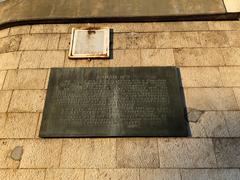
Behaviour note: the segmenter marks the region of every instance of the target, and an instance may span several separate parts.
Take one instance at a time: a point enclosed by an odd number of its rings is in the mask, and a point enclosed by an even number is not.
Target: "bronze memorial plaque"
[[[184,110],[185,106],[178,69],[174,67],[126,67],[122,68],[53,68],[51,71],[46,100],[40,132],[40,137],[133,137],[162,136],[188,136],[188,125]]]

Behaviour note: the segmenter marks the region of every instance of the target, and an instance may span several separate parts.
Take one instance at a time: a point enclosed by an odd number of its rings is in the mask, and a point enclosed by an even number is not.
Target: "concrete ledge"
[[[240,17],[239,12],[229,13],[226,10],[223,0],[179,0],[147,0],[149,1],[141,0],[87,0],[40,0],[6,0],[1,2],[0,3],[0,28],[22,24],[44,23],[77,22],[98,22],[143,21],[190,20],[203,20],[236,19]]]

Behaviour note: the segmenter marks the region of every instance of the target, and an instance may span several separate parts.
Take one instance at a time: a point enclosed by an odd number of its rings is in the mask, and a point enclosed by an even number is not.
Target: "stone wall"
[[[232,179],[236,180],[240,178],[240,26],[240,22],[229,22],[193,22],[102,24],[35,25],[14,27],[0,31],[0,179],[30,180],[35,179],[44,180],[65,179],[69,180],[76,179],[109,179],[138,180],[167,179],[171,180],[200,179]],[[185,93],[192,136],[184,138],[102,138],[84,139],[80,138],[72,139],[42,139],[38,137],[50,69],[52,67],[122,67],[125,66],[176,66],[180,68]],[[68,60],[68,52],[71,27],[109,27],[114,29],[113,48],[113,60]]]

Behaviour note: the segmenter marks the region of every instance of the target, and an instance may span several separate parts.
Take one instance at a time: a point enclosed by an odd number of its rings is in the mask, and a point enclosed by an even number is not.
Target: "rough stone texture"
[[[31,26],[15,26],[17,27],[12,27],[10,30],[10,35],[26,34],[28,34],[30,31]]]
[[[84,180],[84,170],[82,169],[48,169],[46,173],[46,175],[45,180],[60,180],[58,179],[63,180]]]
[[[58,48],[62,50],[68,50],[70,48],[71,34],[61,34],[59,43],[59,47]]]
[[[181,178],[180,171],[177,169],[140,169],[140,180],[181,180]]]
[[[206,179],[213,180],[239,180],[240,172],[238,169],[194,169],[190,170],[184,169],[186,170],[181,170],[181,173],[182,179],[187,180],[208,180]]]
[[[239,27],[240,23],[237,21],[209,21],[208,24],[210,30],[227,30],[225,31],[230,30],[228,31],[233,30],[240,30],[240,25]]]
[[[31,29],[31,33],[67,33],[69,28],[69,25],[55,24],[42,24],[38,25],[33,25]]]
[[[238,105],[240,110],[240,88],[234,88],[234,92]]]
[[[240,32],[240,31],[227,31],[227,36],[229,40],[229,43],[231,47],[240,47],[240,42],[238,38],[239,38]]]
[[[204,66],[221,66],[225,65],[224,59],[221,53],[221,49],[215,48],[186,48],[182,49],[174,49],[174,55],[177,67],[178,66]]]
[[[64,140],[63,142],[63,146],[62,150],[60,167],[63,168],[112,168],[116,167],[116,140],[114,139],[73,139],[71,140]]]
[[[24,151],[21,162],[20,167],[21,168],[55,168],[59,167],[61,149],[62,145],[62,140],[56,140],[52,139],[54,140],[25,140],[24,143]]]
[[[187,108],[188,107],[200,110],[237,110],[240,108],[238,108],[236,100],[234,96],[233,90],[228,88],[186,88],[185,91],[185,95],[187,104]]]
[[[160,165],[161,168],[211,168],[216,167],[216,161],[214,153],[213,145],[212,140],[208,139],[190,139],[184,138],[186,139],[159,139],[158,142],[159,153]]]
[[[4,126],[0,132],[0,138],[34,138],[37,125],[38,121],[39,114],[37,113],[9,113],[7,116]]]
[[[221,49],[223,55],[226,63],[226,65],[232,66],[236,65],[234,66],[239,66],[240,64],[240,57],[239,59],[240,53],[240,48],[225,48]]]
[[[158,151],[157,144],[157,140],[155,139],[118,139],[117,142],[117,163],[118,167],[123,168],[141,167],[142,168],[150,167],[151,168],[156,167],[154,168],[159,167]]]
[[[223,83],[225,87],[240,87],[240,67],[220,67],[220,71]]]
[[[199,119],[196,123],[190,123],[191,131],[193,137],[229,137],[229,134],[228,129],[226,125],[225,119],[223,113],[218,111],[214,111],[212,112],[207,112],[203,113]]]
[[[23,147],[21,146],[17,146],[12,150],[11,154],[11,158],[16,161],[20,161],[22,157],[23,151]]]
[[[0,172],[0,179],[9,180],[34,180],[32,179],[41,180],[45,180],[45,170],[41,169],[20,169],[16,170],[6,169],[1,169]]]
[[[9,104],[12,93],[12,91],[0,91],[0,112],[7,112],[7,111]]]
[[[23,69],[28,68],[47,68],[58,67],[62,67],[64,63],[65,53],[64,51],[27,51],[23,52],[20,62],[19,68]]]
[[[205,47],[228,47],[229,45],[228,37],[227,36],[225,32],[221,32],[215,31],[213,32],[201,32],[199,33],[199,37],[201,41],[202,46]]]
[[[191,122],[198,122],[199,119],[204,112],[205,111],[196,110],[198,109],[189,108],[187,109],[187,113],[188,121]]]
[[[144,49],[142,50],[141,51],[141,65],[144,66],[174,66],[175,64],[173,53],[173,50],[171,49]]]
[[[230,136],[231,137],[240,137],[240,130],[239,132],[240,126],[240,111],[226,111],[222,113],[224,113],[225,121],[226,119],[226,124],[228,128]]]
[[[0,30],[0,38],[2,38],[8,36],[9,32],[9,28],[5,28],[7,29]]]
[[[102,180],[108,180],[106,179],[112,180],[110,179],[117,180],[139,180],[139,170],[135,169],[87,169],[85,173],[85,179],[88,180],[95,180],[93,179]]]
[[[1,90],[4,82],[7,71],[0,71],[0,90]]]
[[[48,70],[9,70],[7,74],[3,88],[4,90],[15,89],[43,89],[45,85],[45,82]]]
[[[236,167],[236,168],[240,166],[240,140],[238,139],[213,139],[214,148],[216,156],[218,167],[225,167],[232,168]]]
[[[11,36],[3,38],[0,41],[0,53],[5,53],[13,51],[17,51],[19,48],[20,43],[21,41],[21,37],[19,36]]]
[[[9,112],[42,112],[45,98],[46,91],[42,90],[16,90],[15,92],[14,90],[12,97],[9,108]]]
[[[11,53],[6,53],[0,54],[0,69],[3,70],[13,69],[17,69],[21,55],[21,52],[9,52]]]
[[[59,41],[59,39],[60,35],[56,34],[57,35],[49,34],[32,34],[28,35],[24,35],[22,38],[22,40],[20,46],[20,50],[53,50],[57,49]]]
[[[219,70],[220,69],[211,67],[212,68],[207,67],[203,68],[196,67],[192,68],[180,68],[181,75],[183,86],[184,87],[221,87],[222,85],[221,77],[220,76]]]

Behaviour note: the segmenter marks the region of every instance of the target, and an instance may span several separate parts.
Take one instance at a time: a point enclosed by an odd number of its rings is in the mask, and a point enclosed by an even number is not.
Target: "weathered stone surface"
[[[1,145],[0,152],[0,168],[15,168],[19,167],[20,161],[16,161],[11,158],[11,153],[13,149],[17,146],[24,146],[24,142],[21,140],[0,140],[0,147]],[[1,178],[1,174],[0,176]]]
[[[20,43],[21,41],[21,37],[19,36],[11,36],[3,38],[0,41],[0,53],[5,53],[13,51],[17,51],[19,48]]]
[[[25,68],[47,68],[58,67],[62,67],[64,63],[65,53],[64,51],[24,51],[22,55],[19,67],[20,68],[24,69]]]
[[[191,108],[189,108],[187,109],[188,115],[187,113],[188,121],[191,122],[196,122],[200,119],[201,115],[205,112],[203,111]]]
[[[202,139],[186,138],[184,139],[159,139],[158,142],[160,165],[161,168],[210,168],[216,167],[216,162],[212,141],[211,139]]]
[[[222,112],[218,111],[212,111],[214,112],[208,111],[206,112],[204,112],[196,123],[190,123],[191,132],[193,137],[229,137],[229,134],[224,117]]]
[[[21,146],[17,146],[12,150],[11,154],[11,158],[16,161],[20,161],[22,157],[23,153],[23,147]]]
[[[13,92],[12,98],[10,103],[9,112],[42,112],[45,98],[46,92],[45,90],[17,90]]]
[[[224,59],[221,53],[221,49],[211,48],[184,48],[182,49],[174,49],[174,55],[177,67],[178,66],[221,66],[225,65]]]
[[[225,118],[225,119],[228,129],[229,133],[231,137],[240,137],[240,130],[239,132],[240,126],[240,111],[225,111],[224,113],[223,111]]]
[[[240,48],[222,48],[221,50],[224,57],[224,59],[226,63],[226,65],[233,66],[235,65],[238,66],[240,65]]]
[[[221,87],[222,85],[221,77],[220,76],[219,69],[214,67],[190,67],[186,68],[180,68],[181,75],[183,86],[184,87]]]
[[[7,117],[7,114],[5,113],[0,113],[0,135],[1,137],[4,132],[5,125]]]
[[[45,82],[48,70],[9,70],[7,74],[3,88],[4,89],[6,90],[11,89],[44,89]]]
[[[104,60],[99,60],[93,61],[93,66],[96,67],[109,67],[110,66],[110,62],[109,59],[102,59]]]
[[[199,32],[199,37],[201,41],[202,47],[228,47],[229,45],[228,37],[227,36],[225,32],[217,31],[210,31],[208,32]]]
[[[234,92],[238,105],[240,110],[240,88],[234,88]]]
[[[126,34],[124,33],[115,33],[113,36],[113,49],[126,49],[126,42],[127,44]]]
[[[93,67],[94,63],[94,60],[81,59],[81,60],[76,61],[75,66],[76,67]],[[74,59],[73,61],[75,61]]]
[[[93,179],[102,180],[111,179],[115,180],[119,179],[124,180],[139,180],[139,170],[135,169],[87,169],[85,172],[85,179],[90,180],[95,180]]]
[[[213,180],[237,180],[239,179],[240,173],[238,169],[184,169],[180,171],[182,172],[181,173],[182,179],[187,180],[208,180],[206,179]]]
[[[226,33],[229,40],[229,43],[231,47],[240,47],[240,40],[239,42],[240,31],[230,31],[226,32]]]
[[[157,140],[155,139],[117,139],[117,163],[118,167],[123,168],[137,168],[152,167],[150,168],[156,167],[154,168],[159,167],[158,151],[157,146]]]
[[[5,125],[0,132],[0,137],[3,138],[33,138],[35,137],[35,133],[37,126],[39,114],[37,113],[8,113],[7,119],[5,123]]]
[[[59,45],[58,49],[63,50],[69,50],[70,46],[71,38],[71,34],[61,34],[60,37]]]
[[[0,172],[0,179],[9,180],[31,180],[35,179],[38,180],[44,180],[45,178],[45,170],[41,169],[42,170],[36,169],[20,169],[16,170],[8,169],[1,169]]]
[[[181,180],[180,171],[181,170],[175,169],[140,169],[140,180]]]
[[[76,60],[72,59],[69,59],[68,55],[69,53],[67,50],[65,53],[64,67],[75,67],[76,65]]]
[[[24,151],[21,162],[20,167],[21,168],[56,168],[59,166],[60,156],[62,145],[62,140],[56,140],[52,139],[50,140],[25,140],[24,143]]]
[[[12,27],[10,30],[10,35],[26,34],[29,34],[31,26],[15,26],[17,27]]]
[[[0,54],[0,69],[2,70],[13,69],[17,69],[21,55],[21,52],[9,52],[11,53],[6,53]]]
[[[114,139],[70,139],[68,140],[64,140],[63,143],[63,147],[62,151],[60,167],[63,168],[112,168],[116,167],[116,140]]]
[[[20,50],[56,50],[58,46],[60,35],[56,34],[32,34],[28,35],[24,35],[22,38],[22,40],[20,46]]]
[[[48,169],[46,173],[46,175],[45,180],[84,180],[84,170],[82,169]]]
[[[233,30],[240,30],[240,25],[239,21],[210,21],[208,22],[209,28],[209,30],[225,30],[227,31],[230,30],[228,31]]]
[[[155,42],[156,34],[154,33],[127,33],[125,34],[126,42],[126,49],[137,49],[142,48],[140,49],[149,48],[156,48],[156,40]]]
[[[9,28],[4,29],[0,30],[0,38],[2,38],[8,36],[9,32]]]
[[[201,110],[238,110],[238,108],[236,100],[234,96],[233,90],[228,88],[187,88],[183,91],[185,91],[185,95],[187,104],[187,107],[196,109]]]
[[[113,60],[110,60],[110,66],[115,67],[125,67],[136,66],[140,66],[140,50],[138,49],[139,50],[135,49],[137,50],[115,50],[113,56]]]
[[[9,104],[12,93],[12,91],[0,91],[0,112],[7,112],[7,111]]]
[[[220,67],[221,79],[222,77],[223,85],[226,87],[240,87],[240,67]]]
[[[239,168],[240,166],[240,140],[239,138],[231,139],[227,138],[229,139],[213,139],[214,148],[217,161],[218,167],[223,168],[221,167],[226,167],[235,168],[233,167]]]
[[[144,66],[174,66],[175,64],[175,62],[173,54],[173,50],[171,49],[142,49],[141,52],[141,65]]]
[[[5,78],[7,71],[0,71],[0,88],[1,90],[5,79]]]
[[[31,32],[32,33],[67,33],[69,28],[69,25],[67,24],[41,24],[37,25],[32,25]]]
[[[175,48],[192,47],[201,47],[201,45],[198,34],[197,32],[160,32],[162,33],[157,33],[156,38],[156,47],[159,48]]]

